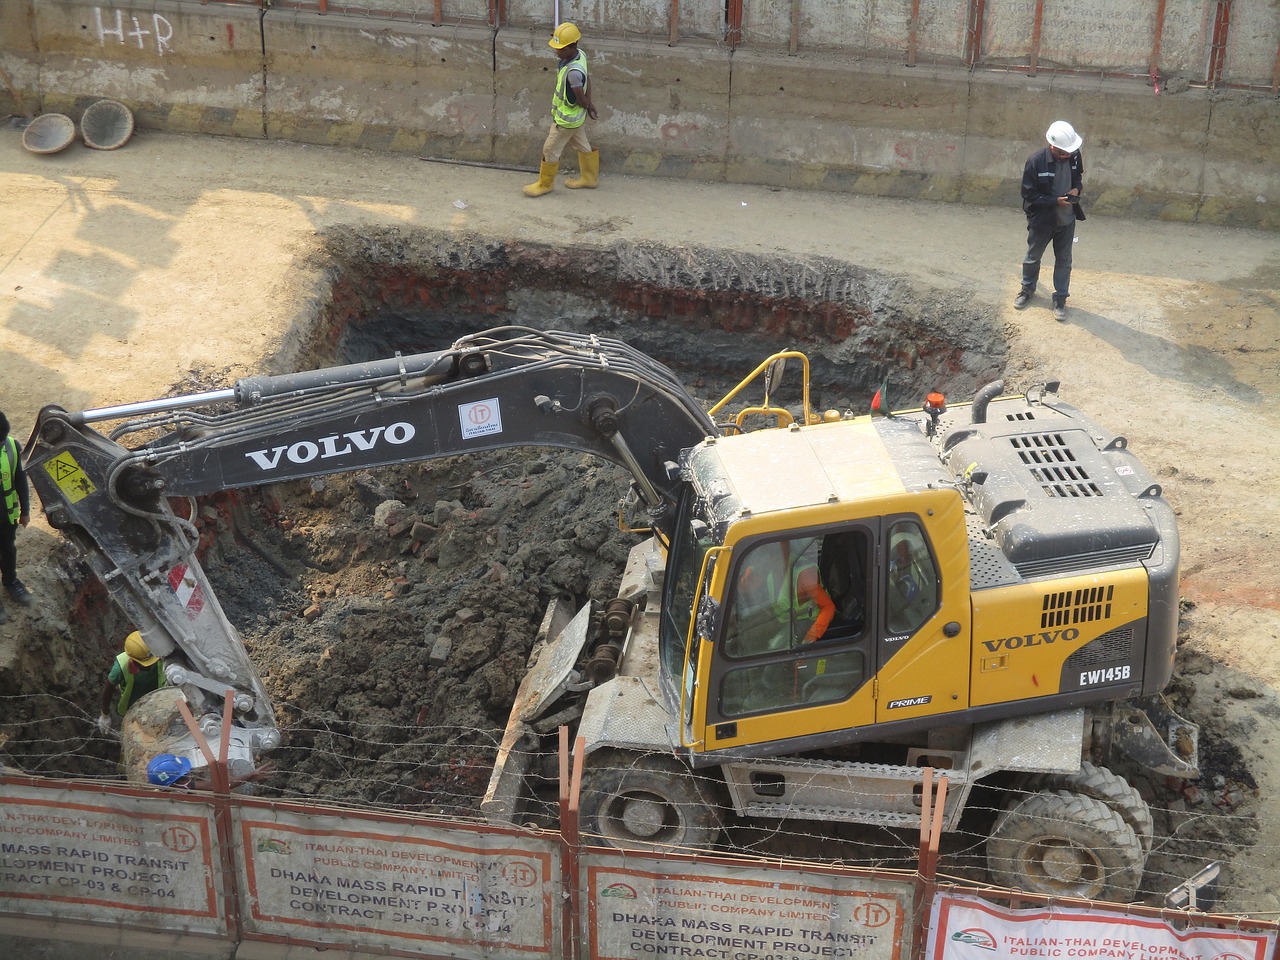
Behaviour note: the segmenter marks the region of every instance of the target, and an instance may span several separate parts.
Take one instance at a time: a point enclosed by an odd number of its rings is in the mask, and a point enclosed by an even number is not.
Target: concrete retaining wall
[[[1171,81],[1163,66],[1159,87],[1135,76],[1103,76],[1108,70],[1145,74],[1157,39],[1155,4],[1046,0],[1037,35],[1030,0],[989,0],[976,36],[972,0],[924,2],[913,30],[911,0],[756,0],[743,6],[741,46],[722,42],[727,5],[701,0],[680,1],[676,44],[670,44],[671,0],[562,0],[560,10],[582,22],[600,117],[587,131],[602,153],[602,173],[621,172],[983,203],[1015,204],[1022,162],[1054,118],[1070,118],[1086,137],[1086,206],[1093,211],[1280,228],[1280,99],[1270,90],[1209,89]],[[162,0],[115,8],[81,0],[8,0],[0,5],[0,63],[13,82],[0,96],[0,111],[64,112],[74,118],[101,96],[121,100],[134,109],[140,128],[302,141],[534,167],[547,126],[556,59],[546,44],[553,14],[552,0],[505,0],[505,26],[493,27],[491,0],[443,0],[439,25],[432,0],[379,0],[378,14],[347,4],[308,5]],[[1263,78],[1276,67],[1280,9],[1268,0],[1235,0],[1223,74]],[[1204,74],[1215,2],[1166,0],[1159,60]],[[968,69],[962,61],[977,48],[986,69]],[[1045,69],[1050,59],[1071,69]],[[1021,59],[1021,67],[990,68]]]

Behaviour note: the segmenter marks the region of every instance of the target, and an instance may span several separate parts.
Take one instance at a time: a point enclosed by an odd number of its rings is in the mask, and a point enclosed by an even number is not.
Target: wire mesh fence
[[[806,861],[883,870],[915,870],[918,861],[919,823],[859,823],[867,811],[885,807],[884,795],[868,789],[855,772],[826,811],[805,811],[804,817],[745,816],[734,805],[724,774],[718,770],[691,770],[675,757],[647,757],[604,750],[586,758],[582,784],[582,836],[586,843],[651,847],[694,853],[701,847],[685,845],[685,837],[701,837],[708,849],[771,861]],[[481,806],[500,743],[501,730],[435,725],[427,715],[413,725],[351,720],[286,704],[285,744],[273,757],[274,770],[251,788],[254,795],[368,811],[407,812],[469,821],[484,821]],[[1278,918],[1274,896],[1259,886],[1255,864],[1277,860],[1274,840],[1259,828],[1260,793],[1252,783],[1215,774],[1190,782],[1143,776],[1120,766],[1108,781],[1126,786],[1107,800],[1119,815],[1093,836],[1110,837],[1112,848],[1140,845],[1142,872],[1127,900],[1160,907],[1170,892],[1210,863],[1223,864],[1210,909],[1266,920]],[[957,825],[943,836],[937,873],[943,881],[1019,889],[1020,875],[1063,896],[1110,900],[1113,889],[1090,884],[1088,861],[1067,856],[1083,840],[1070,829],[1050,830],[1053,850],[1007,859],[993,840],[1008,812],[1039,796],[1069,793],[1076,804],[1089,785],[1064,790],[1061,778],[1009,777],[973,785]],[[121,781],[116,742],[97,733],[93,711],[61,696],[32,693],[0,697],[0,736],[9,769],[46,777]],[[516,824],[551,829],[558,828],[558,755],[549,753],[533,758]],[[1067,822],[1074,816],[1069,802],[1047,816]],[[633,818],[621,827],[610,818]],[[1099,848],[1104,864],[1112,851]]]

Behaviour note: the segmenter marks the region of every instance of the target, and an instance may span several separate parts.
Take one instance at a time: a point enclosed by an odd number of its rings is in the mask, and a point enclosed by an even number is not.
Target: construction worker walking
[[[133,631],[124,640],[124,651],[115,658],[102,692],[101,703],[101,713],[97,722],[98,729],[105,735],[110,733],[133,704],[147,694],[166,685],[163,660],[152,654],[139,631]]]
[[[566,147],[572,146],[578,153],[580,176],[565,180],[565,186],[572,189],[597,187],[600,153],[592,148],[583,128],[587,118],[597,119],[598,113],[591,99],[586,56],[579,49],[580,31],[573,23],[565,22],[556,27],[549,44],[557,53],[559,66],[552,102],[552,125],[542,149],[539,181],[524,187],[522,192],[531,197],[538,197],[552,191],[562,153]]]

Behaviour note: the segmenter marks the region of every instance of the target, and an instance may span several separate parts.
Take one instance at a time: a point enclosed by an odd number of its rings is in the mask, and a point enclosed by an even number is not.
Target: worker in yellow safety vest
[[[582,34],[573,23],[563,22],[555,30],[549,44],[556,52],[559,64],[552,102],[552,125],[542,149],[539,180],[522,188],[526,196],[537,197],[552,191],[561,156],[566,147],[571,146],[578,152],[580,177],[565,180],[565,186],[572,189],[597,187],[599,168],[599,151],[592,148],[584,129],[586,118],[597,119],[598,113],[591,96],[586,57],[577,46]]]
[[[30,520],[29,487],[16,442],[10,434],[10,425],[4,414],[0,411],[0,493],[3,497],[3,508],[0,512],[0,580],[9,596],[25,606],[31,603],[31,592],[17,577],[16,533],[19,526],[26,527]],[[0,606],[0,623],[7,621],[7,615]]]
[[[133,631],[124,640],[124,651],[117,656],[112,666],[102,692],[101,703],[101,713],[97,722],[98,729],[105,735],[110,734],[113,728],[133,704],[147,694],[166,685],[163,661],[152,653],[138,631]]]

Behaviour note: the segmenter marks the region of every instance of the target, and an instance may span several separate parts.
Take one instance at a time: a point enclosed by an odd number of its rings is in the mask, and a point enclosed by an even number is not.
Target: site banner
[[[338,814],[328,808],[240,806],[236,820],[243,861],[240,866],[241,920],[246,939],[287,938],[291,943],[388,949],[437,957],[488,958],[498,949],[504,958],[558,956],[561,894],[558,840],[496,832],[489,828],[466,829],[407,819]]]
[[[741,865],[620,858],[593,851],[585,857],[585,940],[594,960],[632,960],[647,957],[705,958],[709,960],[811,960],[815,958],[870,960],[902,960],[909,955],[914,884],[910,879],[897,880]]]
[[[22,785],[6,781],[0,791],[0,914],[118,924],[141,930],[178,931],[226,936],[229,932],[223,897],[224,877],[217,848],[213,806],[197,798],[166,793],[153,798],[124,792]]]
[[[1180,924],[1180,929],[1163,920],[1095,910],[1059,907],[1015,910],[989,903],[978,898],[939,893],[934,900],[926,943],[926,960],[1156,960],[1266,960],[1275,952],[1276,932],[1255,932]]]

